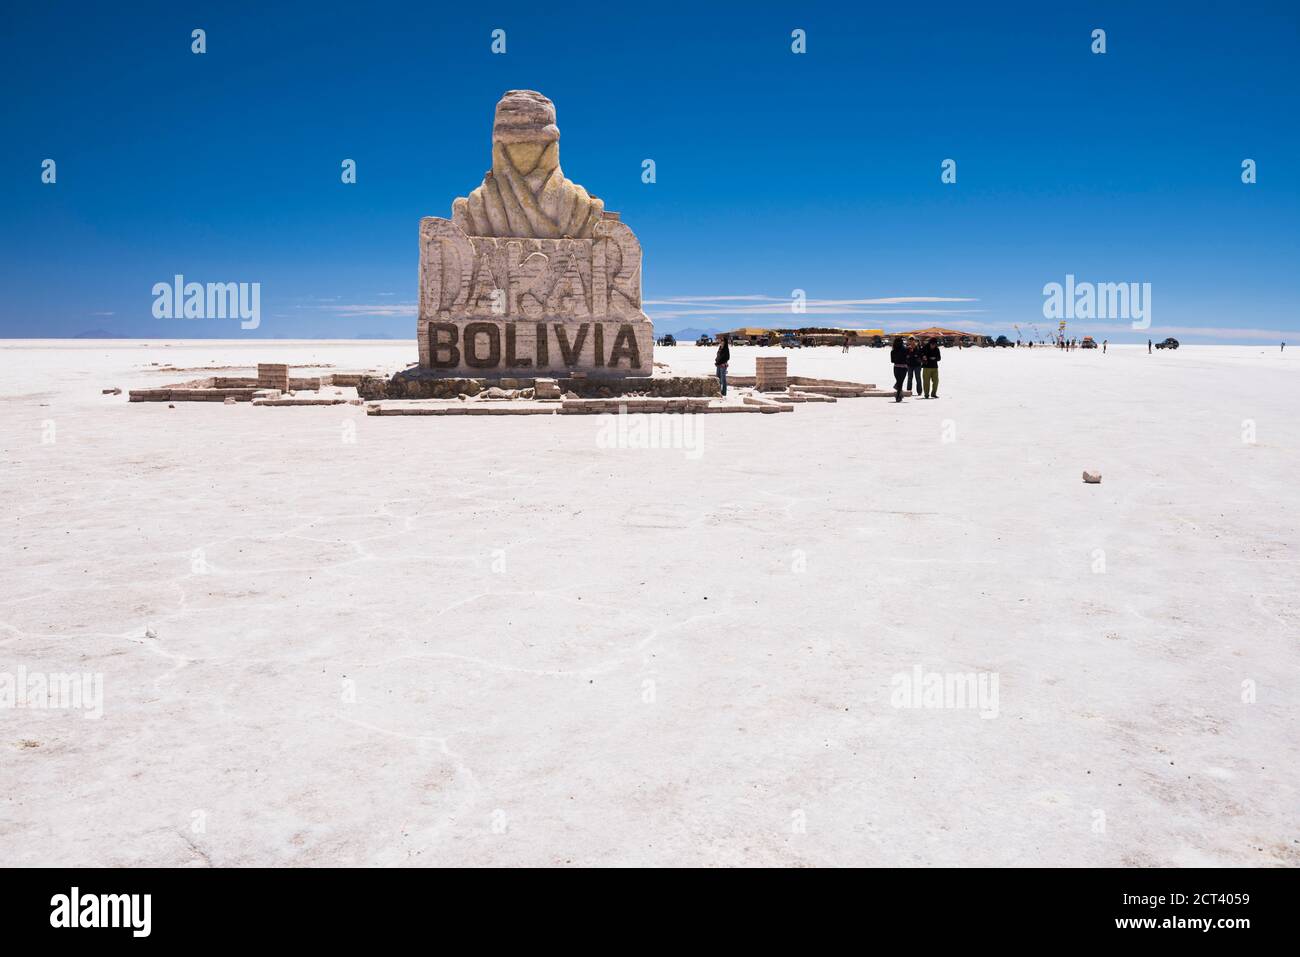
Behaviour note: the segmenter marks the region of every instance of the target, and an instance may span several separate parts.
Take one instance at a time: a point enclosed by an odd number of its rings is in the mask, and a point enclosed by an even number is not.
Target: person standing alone
[[[719,381],[722,397],[727,396],[727,369],[730,357],[728,335],[724,334],[719,337],[719,344],[715,359],[716,374]]]
[[[937,398],[938,378],[938,365],[941,359],[940,347],[937,339],[931,336],[920,350],[923,381],[923,393],[925,398]]]

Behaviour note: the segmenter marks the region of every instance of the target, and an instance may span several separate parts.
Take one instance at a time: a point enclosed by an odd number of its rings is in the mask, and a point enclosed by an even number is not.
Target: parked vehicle
[[[746,346],[750,345],[750,341],[744,337],[735,337],[730,340],[730,345],[735,346]]]
[[[1013,346],[1013,344],[1006,335],[999,335],[995,342],[995,346],[1004,348]]]
[[[670,334],[665,334],[659,339],[657,344],[661,346],[674,346],[677,344],[674,336]]]
[[[786,334],[781,337],[780,344],[781,348],[802,348],[804,343],[791,334]]]
[[[769,336],[763,335],[765,336],[760,336],[756,339],[754,344],[758,346],[768,346],[772,344]]]
[[[1084,336],[1079,346],[1084,349],[1096,349],[1098,346],[1093,337],[1089,336]]]
[[[702,334],[696,341],[696,346],[712,346],[716,345],[715,340],[710,336],[706,334]]]
[[[1155,344],[1155,348],[1160,349],[1177,349],[1179,346],[1179,341],[1173,337],[1167,337],[1166,339]]]

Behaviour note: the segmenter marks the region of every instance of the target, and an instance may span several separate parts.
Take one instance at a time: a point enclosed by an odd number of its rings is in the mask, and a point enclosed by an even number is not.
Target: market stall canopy
[[[913,331],[904,331],[889,333],[895,337],[908,337],[925,338],[932,337],[941,338],[952,337],[959,338],[963,337],[975,339],[984,338],[984,334],[968,331],[962,331],[937,327],[929,327]]]

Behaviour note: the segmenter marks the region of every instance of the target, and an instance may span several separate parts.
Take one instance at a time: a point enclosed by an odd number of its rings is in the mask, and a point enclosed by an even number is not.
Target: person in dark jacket
[[[719,337],[719,346],[715,358],[715,367],[721,390],[721,395],[725,397],[727,393],[727,369],[730,356],[728,335],[724,334]]]
[[[921,359],[922,349],[915,339],[909,339],[907,344],[908,366],[908,373],[905,387],[912,391],[913,395],[920,396],[922,392],[921,371],[922,366]]]
[[[896,402],[901,402],[904,380],[908,374],[908,351],[905,342],[900,339],[895,339],[892,344],[890,356],[894,371],[895,383]]]
[[[923,379],[923,397],[928,398],[937,398],[938,378],[938,365],[941,359],[939,341],[931,336],[920,350],[921,362],[921,371]]]

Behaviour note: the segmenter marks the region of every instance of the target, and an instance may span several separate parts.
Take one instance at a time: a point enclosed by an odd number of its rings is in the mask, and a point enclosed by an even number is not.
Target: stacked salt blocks
[[[274,389],[283,393],[289,391],[289,369],[287,364],[273,364],[259,363],[257,367],[257,384],[259,389]]]
[[[787,358],[783,356],[775,357],[756,357],[756,387],[758,391],[786,391],[788,387],[787,366]]]
[[[537,378],[534,383],[534,396],[538,399],[557,399],[561,398],[561,390],[556,380],[549,378]]]

